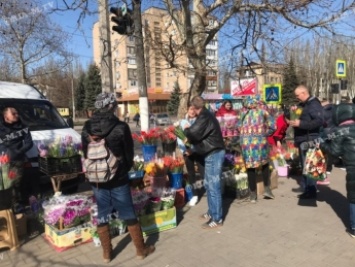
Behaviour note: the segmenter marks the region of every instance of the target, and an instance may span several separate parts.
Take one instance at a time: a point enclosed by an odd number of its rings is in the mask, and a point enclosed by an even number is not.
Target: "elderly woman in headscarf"
[[[238,123],[238,127],[240,134],[240,142],[242,151],[242,155],[247,171],[248,181],[250,193],[250,201],[255,204],[257,199],[256,185],[257,169],[261,167],[264,186],[264,198],[274,199],[270,186],[269,155],[269,145],[266,138],[275,131],[275,125],[273,117],[269,114],[267,110],[259,108],[261,100],[259,95],[255,96],[247,96],[243,104],[244,108]]]

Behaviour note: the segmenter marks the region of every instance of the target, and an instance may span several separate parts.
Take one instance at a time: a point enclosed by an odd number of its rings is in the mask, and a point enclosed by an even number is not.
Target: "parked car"
[[[37,143],[50,143],[66,136],[71,136],[75,143],[81,143],[81,136],[75,130],[71,128],[48,99],[40,92],[32,86],[18,83],[6,82],[0,81],[0,112],[7,106],[10,105],[17,109],[20,117],[24,124],[28,126],[31,133],[34,145],[26,154],[27,160],[24,165],[24,181],[26,178],[33,179],[39,179],[41,194],[52,190],[52,186],[50,177],[39,171]],[[71,193],[76,192],[79,182],[83,180],[83,176],[79,175],[75,178],[67,181],[63,181],[61,188],[64,193]]]
[[[158,113],[160,114],[156,114],[156,124],[159,125],[167,125],[172,123],[170,118],[168,114],[166,113]]]

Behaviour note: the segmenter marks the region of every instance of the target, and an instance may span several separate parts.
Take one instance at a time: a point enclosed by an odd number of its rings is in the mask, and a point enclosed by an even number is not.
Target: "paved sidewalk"
[[[225,199],[226,213],[225,225],[217,230],[203,230],[200,226],[202,222],[197,217],[206,210],[206,197],[202,198],[201,202],[195,207],[186,207],[179,214],[179,224],[177,228],[148,237],[148,243],[156,245],[156,252],[142,261],[136,259],[133,245],[128,234],[113,239],[115,258],[110,264],[103,264],[101,258],[101,248],[94,247],[93,243],[85,244],[60,253],[55,252],[45,241],[42,237],[38,237],[26,243],[16,252],[0,252],[0,266],[53,266],[117,266],[128,267],[135,266],[160,267],[215,266],[222,267],[226,266],[257,267],[291,267],[295,266],[312,267],[330,267],[334,266],[349,267],[355,266],[355,241],[345,232],[349,218],[347,201],[345,195],[345,171],[336,168],[330,176],[331,182],[330,186],[320,186],[318,200],[314,201],[307,200],[299,202],[296,193],[292,192],[292,188],[298,187],[294,179],[279,178],[279,188],[274,191],[276,200],[268,200],[260,199],[257,204],[252,204]]]

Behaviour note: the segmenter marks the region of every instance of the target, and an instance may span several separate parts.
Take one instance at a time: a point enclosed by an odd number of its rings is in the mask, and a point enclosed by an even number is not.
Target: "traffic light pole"
[[[112,63],[111,38],[110,40],[109,20],[108,0],[98,0],[99,12],[99,20],[100,42],[100,56],[101,54],[100,62],[101,66],[100,67],[101,72],[102,88],[102,92],[114,92],[113,84]]]
[[[141,124],[141,130],[146,132],[149,128],[149,111],[147,90],[146,73],[145,63],[144,46],[142,29],[141,4],[141,0],[132,0],[133,8],[133,17],[135,28],[134,32],[136,47],[137,76],[138,76],[139,101],[139,105]]]

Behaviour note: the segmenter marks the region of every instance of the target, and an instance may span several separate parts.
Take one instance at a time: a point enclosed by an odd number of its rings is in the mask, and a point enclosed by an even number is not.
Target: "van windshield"
[[[1,112],[6,107],[10,106],[16,108],[19,113],[21,119],[23,123],[29,127],[30,131],[50,130],[68,128],[68,126],[64,120],[59,114],[55,107],[49,102],[44,100],[33,100],[25,99],[27,100],[17,99],[0,99],[0,108]]]

